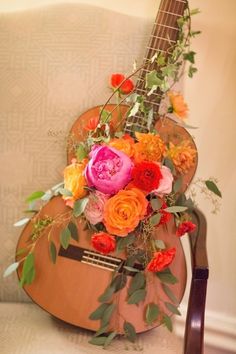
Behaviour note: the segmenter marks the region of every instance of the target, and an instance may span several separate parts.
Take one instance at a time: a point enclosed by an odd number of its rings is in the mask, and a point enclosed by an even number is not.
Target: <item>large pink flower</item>
[[[165,166],[162,166],[160,170],[162,175],[162,179],[160,179],[160,182],[158,188],[152,191],[155,194],[159,196],[164,196],[162,195],[171,193],[172,190],[173,176],[169,168]]]
[[[129,157],[121,151],[111,147],[107,146],[94,146],[89,155],[91,159],[87,165],[85,171],[85,176],[87,180],[88,185],[94,187],[102,193],[111,195],[116,193],[127,185],[131,179],[131,173],[132,163]]]
[[[105,203],[109,196],[102,193],[98,191],[93,192],[95,193],[90,193],[89,198],[89,200],[84,211],[85,216],[88,221],[92,224],[94,225],[102,221],[103,220],[104,208]]]

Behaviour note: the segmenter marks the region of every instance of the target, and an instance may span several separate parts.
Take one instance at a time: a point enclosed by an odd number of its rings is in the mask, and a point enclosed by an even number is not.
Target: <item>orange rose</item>
[[[140,221],[145,216],[147,208],[148,202],[142,192],[136,188],[133,188],[129,190],[122,190],[120,191],[106,202],[104,210],[104,223],[108,232],[115,235],[120,236],[125,236],[136,228]]]
[[[145,160],[146,161],[154,161],[156,162],[161,160],[163,156],[165,149],[165,145],[163,141],[160,137],[159,135],[154,135],[150,133],[140,133],[136,132],[135,135],[138,141],[139,142],[134,145],[134,158],[136,163],[138,163]]]
[[[112,139],[109,143],[109,145],[123,152],[130,157],[132,157],[134,153],[134,147],[133,149],[134,144],[134,140],[132,138],[128,139],[122,138],[119,139],[115,138],[116,139]]]
[[[68,190],[72,193],[72,197],[63,196],[63,200],[64,198],[67,202],[70,201],[74,201],[85,196],[87,192],[84,188],[85,185],[86,187],[86,180],[84,176],[84,171],[86,164],[87,160],[81,161],[83,162],[77,164],[76,159],[72,159],[72,164],[67,166],[64,170],[64,188]]]
[[[188,110],[188,106],[187,105],[184,101],[184,99],[182,95],[172,91],[168,93],[168,96],[172,107],[171,108],[174,114],[175,113],[179,118],[183,119],[186,118]]]

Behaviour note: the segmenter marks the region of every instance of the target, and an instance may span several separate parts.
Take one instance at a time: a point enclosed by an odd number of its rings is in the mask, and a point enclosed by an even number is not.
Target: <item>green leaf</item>
[[[163,323],[167,328],[171,333],[173,329],[172,321],[171,319],[168,315],[164,315],[163,318],[162,323],[163,321]]]
[[[105,303],[102,304],[94,311],[90,314],[89,319],[93,320],[97,320],[102,318],[105,310],[108,308],[109,304]]]
[[[215,194],[220,197],[222,197],[222,195],[216,184],[212,181],[210,180],[206,180],[205,183],[208,189]]]
[[[157,87],[161,85],[162,84],[162,80],[157,76],[157,72],[158,71],[155,70],[151,71],[152,72],[146,74],[146,88],[152,89],[153,86],[157,86]]]
[[[194,51],[190,51],[190,52],[184,54],[183,56],[184,60],[186,60],[193,64],[195,63],[195,59],[194,57],[196,53]]]
[[[157,198],[152,198],[154,199],[151,199],[150,203],[153,210],[154,211],[156,211],[160,209],[162,205],[161,201]]]
[[[130,342],[134,343],[137,337],[136,330],[135,332],[135,327],[129,322],[125,321],[123,327],[125,335],[125,336]]]
[[[16,253],[16,256],[22,255],[23,254],[29,251],[28,250],[27,248],[20,248],[22,249],[18,249]]]
[[[53,241],[50,241],[49,249],[51,261],[55,264],[56,262],[57,254],[57,250],[55,245]]]
[[[190,16],[192,16],[200,13],[200,9],[198,8],[196,8],[190,11]]]
[[[190,64],[188,71],[188,75],[191,79],[192,78],[194,74],[198,71],[197,68],[196,68],[191,65]]]
[[[115,332],[111,332],[107,338],[104,344],[104,349],[106,349],[114,338],[116,337],[117,333],[118,332],[113,331]]]
[[[161,68],[162,74],[165,76],[172,78],[174,78],[176,73],[177,67],[175,64],[169,64],[165,66],[166,67]]]
[[[115,288],[115,291],[113,292],[116,292],[124,288],[126,284],[127,280],[127,276],[123,274],[120,274],[116,276],[112,281],[111,286]]]
[[[123,268],[130,272],[139,272],[139,269],[133,268],[135,267],[128,266],[124,266]]]
[[[76,149],[76,158],[78,162],[79,160],[79,162],[83,160],[87,155],[86,149],[85,148],[83,144],[79,144],[79,145]]]
[[[123,238],[119,238],[118,242],[117,243],[116,249],[117,251],[121,251],[126,247],[135,241],[136,237],[135,234],[131,233],[129,234],[127,234],[129,235]]]
[[[183,206],[170,206],[172,207],[168,207],[165,209],[163,210],[170,213],[174,213],[186,211],[188,208]]]
[[[107,308],[105,310],[101,319],[101,326],[104,326],[108,324],[111,317],[116,306],[116,304],[112,303],[110,304],[109,304]]]
[[[78,232],[78,230],[76,224],[71,221],[68,225],[69,226],[67,226],[70,231],[71,235],[71,236],[75,241],[79,241]]]
[[[169,268],[166,268],[166,269],[160,272],[155,273],[158,278],[164,283],[175,284],[178,282],[177,278],[172,274]]]
[[[184,193],[183,193],[179,194],[179,195],[176,201],[176,204],[180,206],[186,206],[186,199],[187,201],[186,197]]]
[[[34,255],[33,253],[29,253],[26,258],[24,262],[22,272],[22,276],[20,282],[20,286],[24,287],[24,284],[31,284],[33,281],[35,277],[34,259]]]
[[[19,262],[15,262],[13,263],[7,267],[7,268],[4,272],[3,276],[4,278],[8,276],[14,272],[18,267],[20,263]]]
[[[69,240],[70,242],[71,235],[70,231],[68,227],[67,227],[61,231],[60,238],[60,243],[64,249],[67,249],[69,245]]]
[[[109,325],[105,325],[105,326],[99,328],[98,331],[93,335],[96,337],[101,335],[102,334],[107,333],[107,332]]]
[[[155,246],[159,249],[165,249],[166,248],[165,244],[163,240],[158,240],[160,239],[156,240],[155,241]]]
[[[63,188],[60,188],[58,191],[60,194],[66,197],[70,197],[73,196],[72,192],[67,189]]]
[[[159,213],[157,213],[150,217],[150,219],[149,219],[151,224],[154,226],[158,225],[160,223],[161,217],[162,215]]]
[[[171,159],[167,158],[166,159],[165,157],[164,162],[163,164],[171,170],[172,174],[175,174],[175,168],[173,163]]]
[[[162,287],[165,293],[168,297],[173,303],[178,303],[178,301],[176,297],[172,291],[166,284],[162,284]]]
[[[144,289],[139,289],[137,290],[130,295],[127,302],[129,303],[127,304],[137,304],[145,299],[146,295],[146,290]]]
[[[136,290],[140,289],[144,289],[146,285],[146,280],[145,276],[142,272],[138,272],[132,279],[130,283],[130,285],[128,291],[129,296],[133,294]]]
[[[156,304],[152,303],[151,303],[149,304],[148,304],[146,309],[145,318],[147,324],[150,325],[157,320],[160,312],[159,308]]]
[[[110,119],[111,121],[112,116],[110,111],[103,109],[102,112],[101,116],[100,121],[102,124],[109,123]]]
[[[162,66],[165,65],[166,59],[164,55],[159,53],[159,54],[156,60],[158,66]]]
[[[191,30],[190,32],[190,36],[195,37],[197,35],[201,34],[202,32],[198,30],[199,31],[195,31]]]
[[[36,200],[42,198],[40,197],[44,196],[45,193],[42,191],[35,191],[37,192],[33,192],[30,196],[26,198],[26,202],[29,203],[30,203]]]
[[[20,220],[15,223],[14,224],[15,227],[19,227],[24,225],[31,219],[29,218],[24,218]]]
[[[181,314],[176,306],[171,303],[165,302],[165,305],[168,310],[177,315],[181,315]]]
[[[177,179],[174,183],[173,188],[173,192],[176,193],[181,189],[183,180],[182,179],[181,177]]]
[[[99,337],[92,337],[89,341],[89,343],[94,345],[103,346],[105,343],[107,339],[107,337],[106,336],[103,336]]]
[[[75,217],[77,217],[81,215],[84,211],[87,204],[89,200],[88,197],[85,197],[85,198],[77,200],[74,204],[74,206],[73,213]]]
[[[98,299],[99,302],[105,302],[109,301],[111,297],[114,293],[115,291],[115,287],[113,286],[108,286],[105,290],[104,292]]]

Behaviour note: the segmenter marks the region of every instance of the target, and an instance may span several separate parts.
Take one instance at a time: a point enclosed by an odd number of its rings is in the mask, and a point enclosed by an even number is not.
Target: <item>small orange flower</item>
[[[90,118],[87,124],[84,128],[85,130],[92,131],[90,130],[95,130],[99,122],[99,116],[94,116]]]
[[[140,221],[145,216],[148,204],[148,202],[142,192],[136,188],[134,188],[127,190],[120,190],[116,195],[112,197],[106,202],[104,210],[104,223],[108,232],[111,234],[124,237],[125,236],[136,228]]]
[[[134,84],[132,80],[130,79],[125,79],[125,76],[122,74],[116,73],[118,74],[112,74],[110,79],[111,85],[112,88],[115,89],[120,86],[119,90],[121,94],[128,94],[132,92],[134,88]],[[122,81],[124,83],[121,85]]]
[[[68,190],[72,193],[72,196],[63,196],[63,197],[67,202],[70,201],[72,202],[85,196],[87,192],[84,188],[85,185],[86,187],[86,180],[84,176],[84,171],[87,161],[88,160],[84,160],[80,163],[76,163],[76,159],[72,159],[72,164],[67,166],[64,170],[64,188]]]
[[[172,107],[173,113],[174,113],[181,119],[182,119],[186,118],[188,110],[188,106],[187,105],[184,101],[184,99],[182,95],[172,91],[171,90],[168,94],[169,99]]]
[[[135,134],[138,141],[139,142],[134,145],[134,151],[135,149],[134,156],[135,162],[138,163],[145,160],[146,161],[154,161],[156,162],[161,160],[165,151],[165,145],[163,141],[160,137],[159,135],[154,135],[150,133],[140,133],[136,132]]]
[[[166,152],[166,156],[172,160],[176,169],[179,173],[184,174],[188,172],[189,170],[194,164],[195,163],[196,151],[193,147],[191,147],[189,140],[185,140],[180,143],[181,144],[175,145],[171,142],[170,142],[168,151]]]
[[[119,138],[121,139],[114,138],[116,139],[112,139],[109,143],[109,145],[123,152],[130,157],[132,157],[134,153],[134,141],[131,137],[130,139],[124,138]]]

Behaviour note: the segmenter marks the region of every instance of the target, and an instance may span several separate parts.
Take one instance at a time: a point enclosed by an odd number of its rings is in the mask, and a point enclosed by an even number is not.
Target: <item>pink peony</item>
[[[87,165],[85,171],[85,176],[87,180],[88,186],[94,187],[102,193],[112,195],[116,193],[127,185],[131,179],[131,175],[132,163],[129,157],[121,151],[111,147],[107,146],[103,146],[95,145],[89,155],[91,159]]]
[[[84,211],[85,216],[86,218],[90,223],[94,225],[102,221],[103,219],[104,205],[109,196],[102,193],[98,191],[93,192],[95,193],[90,193],[89,198],[89,200]]]
[[[172,190],[173,176],[170,169],[168,167],[164,166],[162,166],[160,170],[162,175],[162,179],[160,180],[159,187],[151,192],[159,196],[164,196],[162,195],[171,193]]]

